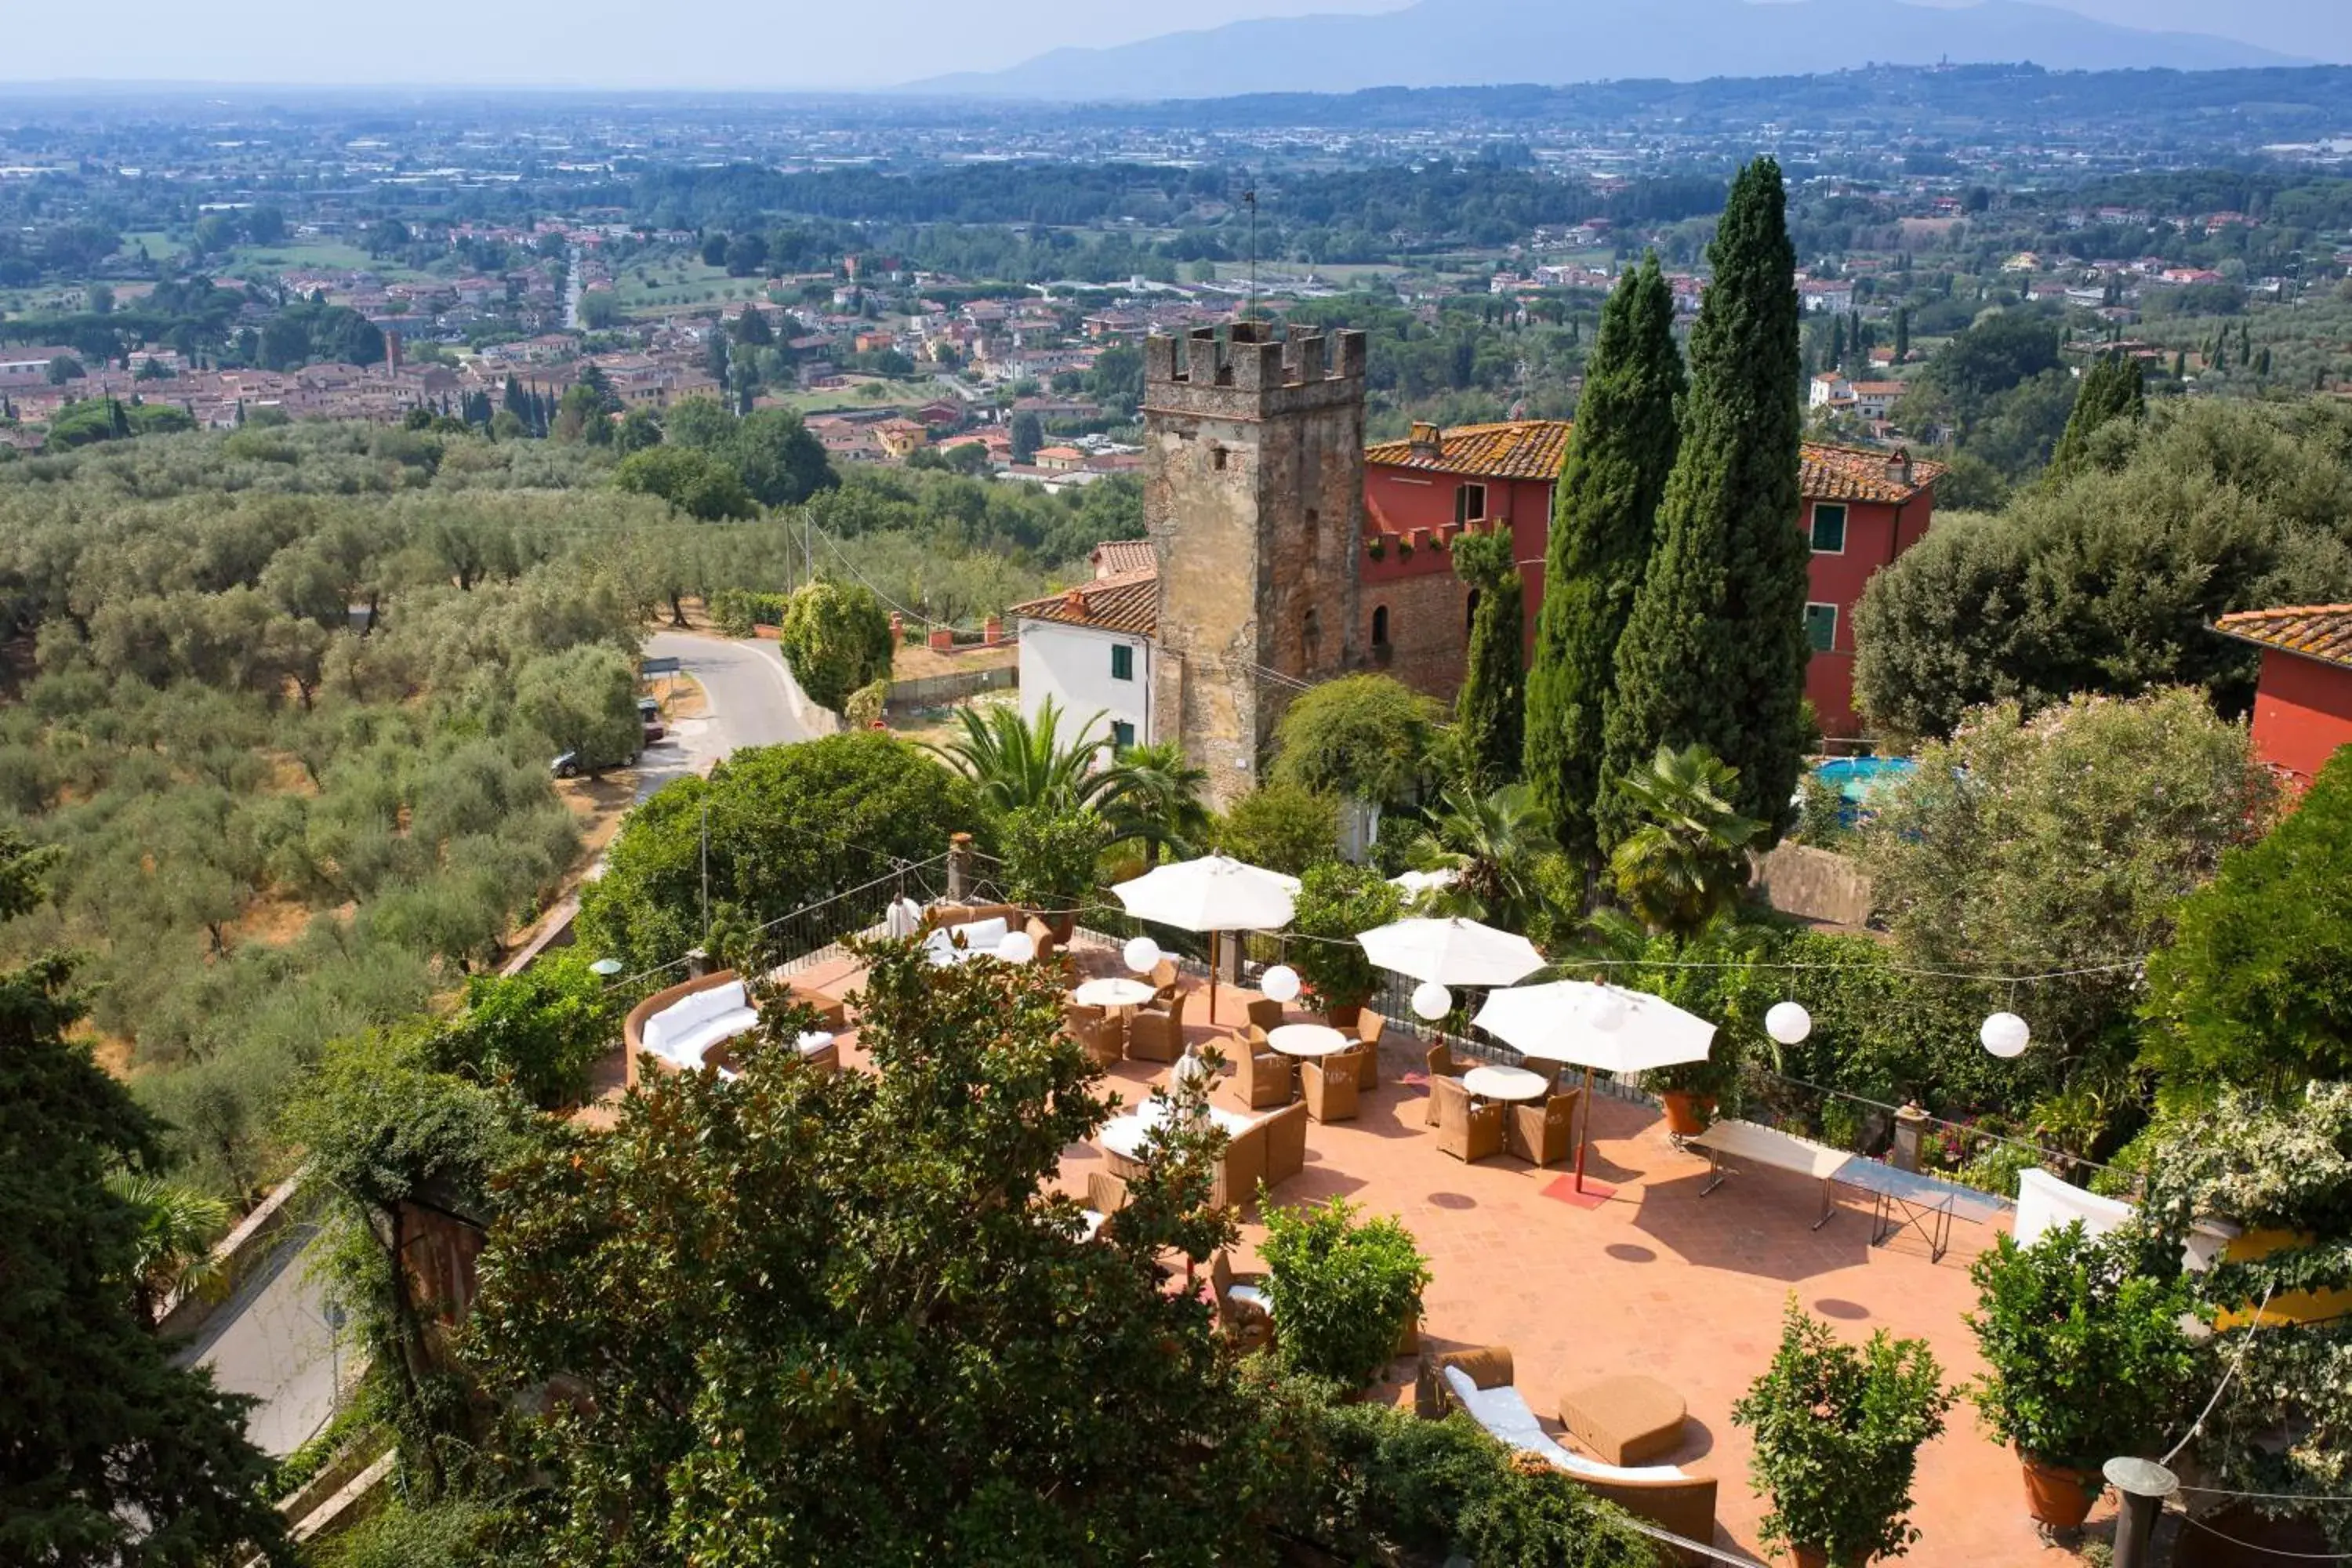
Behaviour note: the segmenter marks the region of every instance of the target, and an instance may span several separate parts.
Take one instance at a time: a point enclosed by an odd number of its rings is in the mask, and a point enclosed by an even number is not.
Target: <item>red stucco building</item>
[[[1431,695],[1450,699],[1463,678],[1472,594],[1452,571],[1451,541],[1467,529],[1508,528],[1526,585],[1527,634],[1531,647],[1540,601],[1553,488],[1564,462],[1570,426],[1564,421],[1521,421],[1444,430],[1417,424],[1407,439],[1370,446],[1365,453],[1365,554],[1360,572],[1360,641],[1374,663]],[[1861,733],[1853,711],[1853,612],[1871,574],[1923,538],[1931,521],[1938,464],[1910,461],[1906,455],[1806,442],[1801,451],[1800,526],[1813,547],[1806,623],[1816,647],[1806,683],[1826,736],[1840,740]]]
[[[2256,755],[2297,788],[2307,787],[2319,769],[2338,749],[2352,744],[2352,604],[2243,611],[2221,616],[2215,629],[2261,649],[2260,669],[2251,735]]]

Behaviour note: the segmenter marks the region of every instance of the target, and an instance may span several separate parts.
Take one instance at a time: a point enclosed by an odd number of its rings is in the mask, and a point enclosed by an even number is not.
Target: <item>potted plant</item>
[[[2022,1465],[2029,1514],[2052,1531],[2080,1527],[2098,1492],[2097,1469],[2107,1458],[2140,1453],[2162,1436],[2166,1423],[2179,1412],[2193,1367],[2193,1350],[2179,1325],[2192,1305],[2186,1281],[2157,1279],[2136,1270],[2134,1248],[2118,1238],[2089,1237],[2079,1219],[2023,1247],[2005,1234],[1970,1266],[1979,1307],[1966,1317],[1990,1370],[1968,1389],[1988,1432],[2015,1449]]]
[[[1107,822],[1092,809],[1059,810],[1046,805],[1031,805],[1006,813],[1001,833],[1007,899],[1042,919],[1060,942],[1071,940],[1079,906],[1096,886],[1097,861],[1111,835]]]
[[[1401,894],[1372,868],[1328,861],[1307,869],[1296,901],[1292,931],[1306,939],[1290,944],[1289,956],[1316,1005],[1335,1027],[1353,1027],[1362,1007],[1379,990],[1381,976],[1355,939],[1359,933],[1395,921],[1402,908]]]
[[[1900,1556],[1919,1535],[1907,1518],[1918,1448],[1942,1432],[1954,1393],[1943,1386],[1941,1369],[1923,1340],[1895,1340],[1883,1328],[1862,1348],[1840,1342],[1828,1325],[1807,1315],[1790,1297],[1781,1342],[1769,1366],[1734,1406],[1733,1420],[1753,1431],[1752,1485],[1774,1503],[1759,1531],[1765,1543],[1788,1545],[1801,1568],[1860,1568],[1875,1558]]]
[[[1708,1058],[1699,1062],[1678,1064],[1645,1072],[1642,1086],[1659,1093],[1669,1131],[1677,1138],[1688,1138],[1703,1131],[1711,1121],[1720,1096],[1735,1083],[1738,1067],[1738,1047],[1726,1030],[1717,1031]]]
[[[1391,1216],[1378,1216],[1357,1223],[1358,1207],[1336,1198],[1319,1205],[1280,1208],[1260,1202],[1268,1237],[1261,1247],[1276,1327],[1276,1361],[1287,1370],[1331,1379],[1350,1389],[1364,1388],[1414,1339],[1431,1273],[1412,1233]]]

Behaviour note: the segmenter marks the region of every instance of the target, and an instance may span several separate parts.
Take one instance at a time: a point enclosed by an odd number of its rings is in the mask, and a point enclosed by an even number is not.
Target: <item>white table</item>
[[[1109,1120],[1097,1136],[1097,1142],[1107,1152],[1140,1163],[1145,1136],[1167,1116],[1167,1102],[1154,1100],[1146,1101],[1136,1112]],[[1209,1120],[1230,1133],[1240,1133],[1253,1124],[1255,1119],[1212,1106],[1208,1108]]]
[[[1472,1095],[1484,1100],[1504,1101],[1524,1101],[1543,1098],[1552,1089],[1552,1080],[1544,1075],[1517,1067],[1489,1065],[1471,1068],[1463,1078],[1464,1088]]]
[[[1268,1043],[1275,1051],[1286,1056],[1309,1058],[1319,1058],[1351,1048],[1356,1042],[1338,1029],[1324,1025],[1299,1023],[1282,1025],[1267,1032]]]
[[[1154,987],[1143,981],[1114,977],[1091,980],[1081,984],[1070,994],[1078,1005],[1108,1008],[1138,1006],[1152,999],[1156,993]]]

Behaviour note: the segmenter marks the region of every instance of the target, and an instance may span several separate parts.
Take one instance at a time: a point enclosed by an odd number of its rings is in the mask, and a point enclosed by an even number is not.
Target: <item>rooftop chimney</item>
[[[1412,424],[1410,435],[1410,447],[1412,457],[1435,459],[1442,456],[1442,437],[1439,426],[1433,423],[1418,421]]]
[[[1899,448],[1887,459],[1886,469],[1888,480],[1907,490],[1912,485],[1912,466],[1906,451]]]

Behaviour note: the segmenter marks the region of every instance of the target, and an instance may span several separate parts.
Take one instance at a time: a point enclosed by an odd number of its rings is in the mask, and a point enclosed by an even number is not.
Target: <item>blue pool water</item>
[[[1817,764],[1813,771],[1816,778],[1837,788],[1843,801],[1859,805],[1882,788],[1916,770],[1916,762],[1908,758],[1874,756],[1833,759]]]

